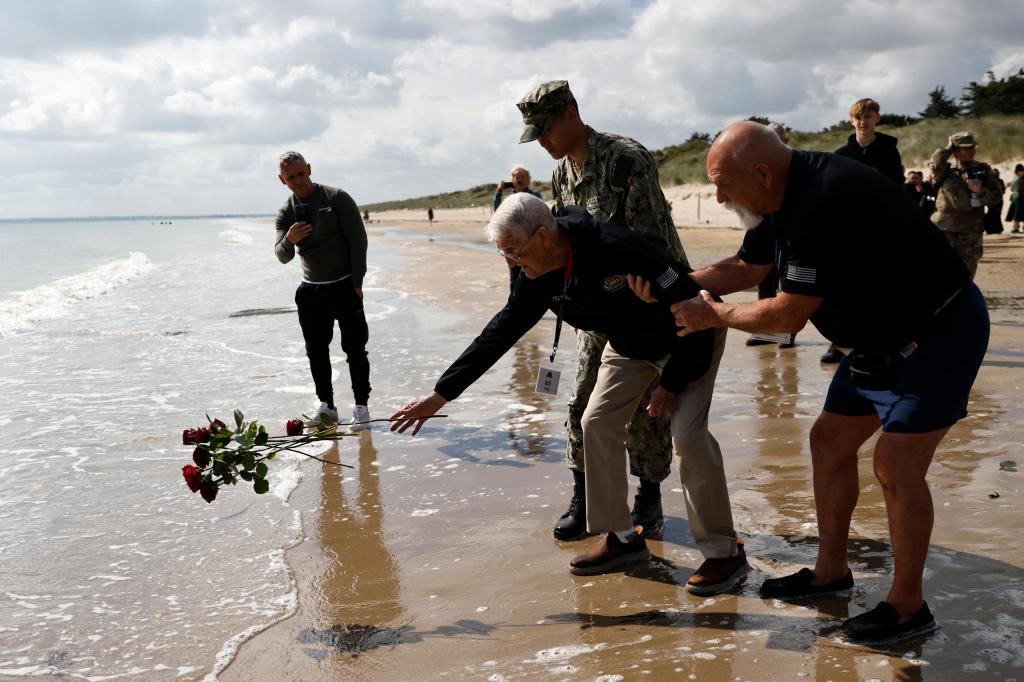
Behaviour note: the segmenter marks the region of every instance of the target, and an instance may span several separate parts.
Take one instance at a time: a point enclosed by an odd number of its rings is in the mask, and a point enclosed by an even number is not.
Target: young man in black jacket
[[[904,171],[901,158],[897,147],[897,138],[875,131],[876,127],[880,121],[880,107],[877,101],[869,98],[863,98],[854,103],[850,110],[850,121],[856,131],[849,136],[847,144],[835,150],[836,154],[859,161],[875,169],[901,187],[904,183]],[[821,358],[821,362],[828,364],[837,364],[842,358],[842,354],[833,343]]]
[[[566,207],[557,220],[542,200],[521,192],[506,199],[495,213],[486,232],[513,270],[513,287],[507,303],[438,381],[433,392],[395,412],[392,428],[404,431],[414,424],[413,434],[448,401],[456,399],[550,310],[557,315],[555,348],[562,320],[573,327],[606,335],[610,341],[602,356],[598,379],[583,416],[587,527],[590,533],[607,533],[593,550],[576,557],[570,564],[571,572],[582,575],[601,574],[621,565],[650,558],[641,526],[633,527],[629,510],[625,444],[627,426],[650,383],[659,379],[647,409],[652,416],[671,416],[674,448],[681,458],[680,469],[691,532],[706,559],[686,584],[695,594],[714,594],[732,587],[749,569],[734,530],[720,447],[708,429],[708,412],[725,339],[724,329],[681,337],[676,334],[668,302],[695,295],[700,289],[688,275],[691,270],[624,226],[599,223],[579,207]],[[633,274],[651,282],[655,303],[645,304],[631,293],[627,278]]]

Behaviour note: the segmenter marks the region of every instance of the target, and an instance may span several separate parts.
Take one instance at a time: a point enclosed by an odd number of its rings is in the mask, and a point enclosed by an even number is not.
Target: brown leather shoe
[[[622,543],[614,533],[606,533],[591,551],[577,556],[570,563],[570,572],[576,575],[595,575],[609,572],[614,568],[630,563],[649,560],[651,555],[646,544],[641,526],[634,527],[635,536],[627,543]]]
[[[737,542],[737,555],[726,558],[707,558],[701,565],[690,577],[687,582],[686,589],[691,593],[698,595],[713,595],[728,590],[738,583],[749,571],[749,567],[742,542]]]

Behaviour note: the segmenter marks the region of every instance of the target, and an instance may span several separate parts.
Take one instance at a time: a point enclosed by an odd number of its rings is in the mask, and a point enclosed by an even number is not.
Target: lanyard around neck
[[[555,336],[551,355],[549,359],[553,364],[557,352],[560,336],[565,299],[572,279],[574,262],[572,249],[570,248],[569,255],[562,295],[559,305],[559,309],[556,318]]]

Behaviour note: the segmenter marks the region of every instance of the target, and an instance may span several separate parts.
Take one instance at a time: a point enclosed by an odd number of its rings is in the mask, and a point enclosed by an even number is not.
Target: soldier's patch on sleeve
[[[625,276],[621,275],[612,275],[605,279],[603,283],[603,289],[607,292],[611,293],[621,289],[627,285],[627,280]]]
[[[675,282],[679,278],[679,274],[670,266],[657,280],[657,283],[664,291]]]
[[[793,264],[789,264],[786,271],[786,278],[792,281],[810,284],[816,284],[816,268],[801,267]]]

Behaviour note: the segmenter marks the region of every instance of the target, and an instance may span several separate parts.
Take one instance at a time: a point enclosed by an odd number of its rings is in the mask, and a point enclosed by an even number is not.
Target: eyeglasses
[[[517,254],[499,249],[497,249],[497,253],[504,258],[515,263],[520,263],[522,259],[522,254]],[[540,227],[539,225],[534,228],[526,242],[523,246],[523,252],[525,250],[536,234]]]

